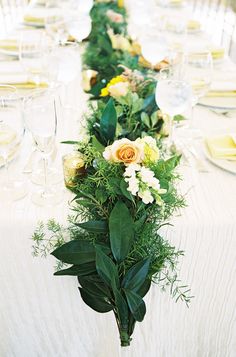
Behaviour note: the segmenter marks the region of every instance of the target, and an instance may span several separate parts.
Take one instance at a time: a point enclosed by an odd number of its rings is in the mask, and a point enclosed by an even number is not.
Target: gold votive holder
[[[69,188],[75,187],[77,184],[77,180],[85,176],[86,172],[86,170],[84,164],[83,156],[80,152],[74,151],[74,152],[67,154],[63,156],[63,169],[65,186]]]

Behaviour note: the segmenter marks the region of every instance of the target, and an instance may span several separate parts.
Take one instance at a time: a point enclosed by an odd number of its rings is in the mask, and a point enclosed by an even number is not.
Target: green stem
[[[124,330],[120,329],[120,336],[121,346],[124,347],[130,346],[130,343],[131,339],[127,330]]]

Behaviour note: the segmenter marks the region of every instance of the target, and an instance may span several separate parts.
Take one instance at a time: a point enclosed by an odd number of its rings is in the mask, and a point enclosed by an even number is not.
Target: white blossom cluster
[[[128,184],[127,190],[134,196],[138,195],[142,200],[146,204],[151,203],[155,200],[157,204],[162,205],[163,203],[162,198],[161,200],[160,194],[166,193],[166,189],[161,189],[159,180],[154,176],[154,172],[148,168],[137,163],[133,163],[126,167],[124,174],[125,180]]]

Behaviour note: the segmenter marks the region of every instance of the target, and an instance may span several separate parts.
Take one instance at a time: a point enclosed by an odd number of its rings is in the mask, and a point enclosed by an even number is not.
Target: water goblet
[[[63,196],[62,191],[53,189],[49,184],[48,179],[48,166],[49,158],[55,147],[55,143],[57,128],[57,110],[54,94],[49,93],[26,100],[24,111],[25,120],[27,127],[31,133],[36,147],[38,151],[41,155],[43,160],[44,176],[44,188],[32,194],[32,201],[36,204],[43,206],[49,205],[50,206],[58,204],[62,201]]]
[[[174,141],[173,124],[173,118],[175,115],[184,113],[188,108],[191,104],[192,92],[190,84],[182,80],[173,79],[162,79],[158,80],[155,94],[156,102],[158,106],[164,114],[168,114],[171,118],[170,133],[168,140],[167,146],[171,147]]]
[[[189,82],[192,88],[192,109],[190,125],[190,130],[192,130],[192,135],[193,137],[197,135],[197,131],[194,128],[194,110],[196,105],[201,97],[203,97],[207,94],[210,89],[211,84],[212,80],[212,73],[213,67],[212,56],[209,51],[200,51],[196,52],[190,52],[185,55],[184,66],[185,71],[184,76],[185,80]]]
[[[12,178],[9,172],[9,162],[14,159],[19,151],[25,130],[24,127],[22,113],[22,103],[21,98],[17,96],[16,87],[5,85],[0,85],[0,164],[5,170],[5,176],[1,185],[0,192],[1,201],[14,201],[23,198],[27,193],[27,187],[25,182],[20,179]]]

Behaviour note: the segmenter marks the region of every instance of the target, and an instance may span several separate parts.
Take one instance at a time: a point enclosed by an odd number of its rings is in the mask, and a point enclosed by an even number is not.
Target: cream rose
[[[122,162],[127,165],[135,163],[141,163],[143,159],[144,156],[143,147],[141,146],[137,143],[133,141],[128,140],[130,139],[123,138],[123,139],[115,141],[114,143],[106,148],[103,154],[103,156],[107,161],[116,162]]]
[[[110,28],[107,32],[111,41],[112,44],[112,48],[117,50],[126,51],[131,51],[132,47],[128,39],[126,38],[122,35],[118,34],[114,34],[113,30],[111,29]]]
[[[109,87],[108,91],[109,91],[110,96],[115,97],[117,97],[126,96],[129,90],[129,83],[127,82],[119,82]]]

